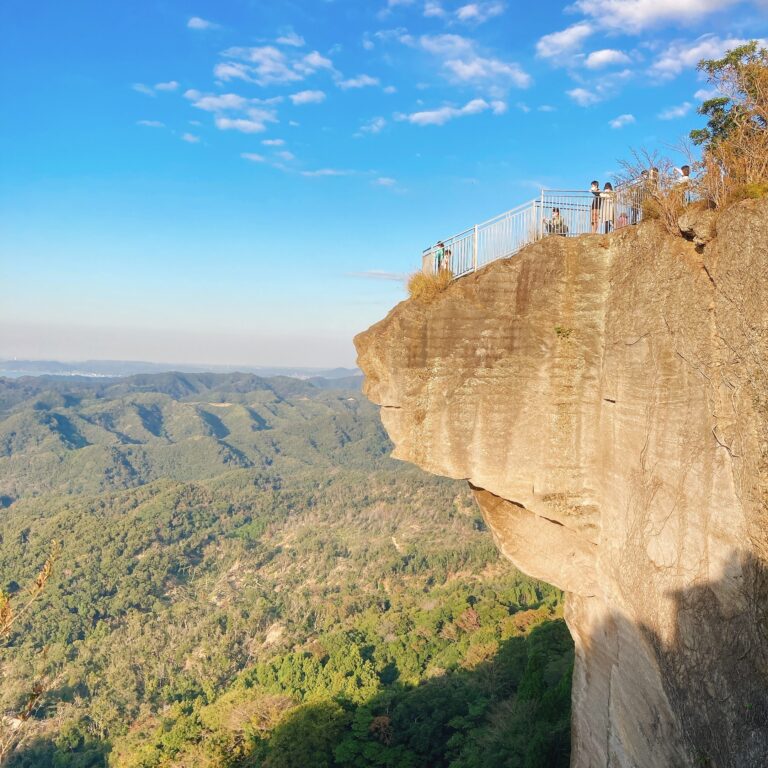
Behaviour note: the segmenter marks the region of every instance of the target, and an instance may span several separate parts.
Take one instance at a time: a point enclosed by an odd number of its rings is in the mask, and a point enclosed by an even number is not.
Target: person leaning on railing
[[[591,229],[592,233],[597,233],[599,228],[600,220],[600,214],[601,202],[599,181],[595,180],[591,184],[590,190],[593,194],[593,198],[591,206]]]
[[[433,250],[434,264],[434,274],[438,274],[443,267],[445,250],[444,243],[440,240],[435,246]]]
[[[601,220],[604,226],[604,233],[607,234],[614,230],[615,218],[615,198],[612,183],[606,182],[603,190],[600,194],[600,208]]]

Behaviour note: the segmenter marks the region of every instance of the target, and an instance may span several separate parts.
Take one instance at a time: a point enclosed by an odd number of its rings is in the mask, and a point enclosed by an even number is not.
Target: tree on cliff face
[[[727,52],[723,58],[700,61],[699,67],[720,95],[704,102],[698,112],[708,118],[707,127],[691,131],[690,136],[695,144],[702,146],[704,167],[703,182],[705,195],[718,206],[742,197],[761,197],[768,192],[768,50],[760,47],[756,40]]]
[[[0,641],[6,641],[18,623],[30,610],[42,593],[53,572],[53,566],[60,553],[60,548],[58,542],[53,542],[50,552],[43,566],[29,588],[26,597],[17,609],[18,587],[14,584],[14,590],[0,590]],[[19,709],[11,713],[0,713],[0,764],[4,763],[7,757],[17,748],[24,738],[27,723],[36,710],[46,689],[44,681],[36,681]],[[3,676],[0,672],[0,683]]]

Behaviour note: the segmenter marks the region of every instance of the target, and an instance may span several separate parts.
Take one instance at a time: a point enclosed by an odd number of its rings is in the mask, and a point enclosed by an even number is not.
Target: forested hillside
[[[23,744],[8,763],[14,766],[224,767],[385,766],[399,767],[568,766],[571,643],[561,618],[561,594],[520,574],[499,557],[464,484],[436,478],[388,458],[390,448],[374,409],[358,392],[305,381],[237,374],[158,374],[116,380],[0,379],[0,583],[11,594],[33,577],[54,538],[62,542],[62,555],[40,601],[16,628],[2,654],[1,712],[18,712],[33,682],[44,674],[48,691]]]

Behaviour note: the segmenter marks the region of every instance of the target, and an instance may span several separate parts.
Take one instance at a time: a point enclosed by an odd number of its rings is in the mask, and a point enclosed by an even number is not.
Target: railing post
[[[544,202],[544,191],[542,188],[541,193],[540,202],[540,206],[537,239],[543,238]]]
[[[473,240],[473,271],[477,271],[478,259],[478,226],[477,223],[474,227]]]

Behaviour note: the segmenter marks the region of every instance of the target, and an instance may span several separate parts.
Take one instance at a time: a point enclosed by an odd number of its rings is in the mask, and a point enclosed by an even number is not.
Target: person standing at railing
[[[597,233],[599,228],[600,222],[601,196],[599,181],[592,181],[590,190],[593,194],[593,198],[591,206],[591,229],[592,233]]]
[[[612,183],[606,182],[603,190],[600,194],[600,206],[601,220],[604,226],[604,233],[607,234],[614,230],[615,218],[615,198]]]
[[[440,272],[443,267],[444,262],[445,250],[444,243],[441,241],[439,241],[434,248],[433,252],[434,256],[434,273],[437,274]]]

